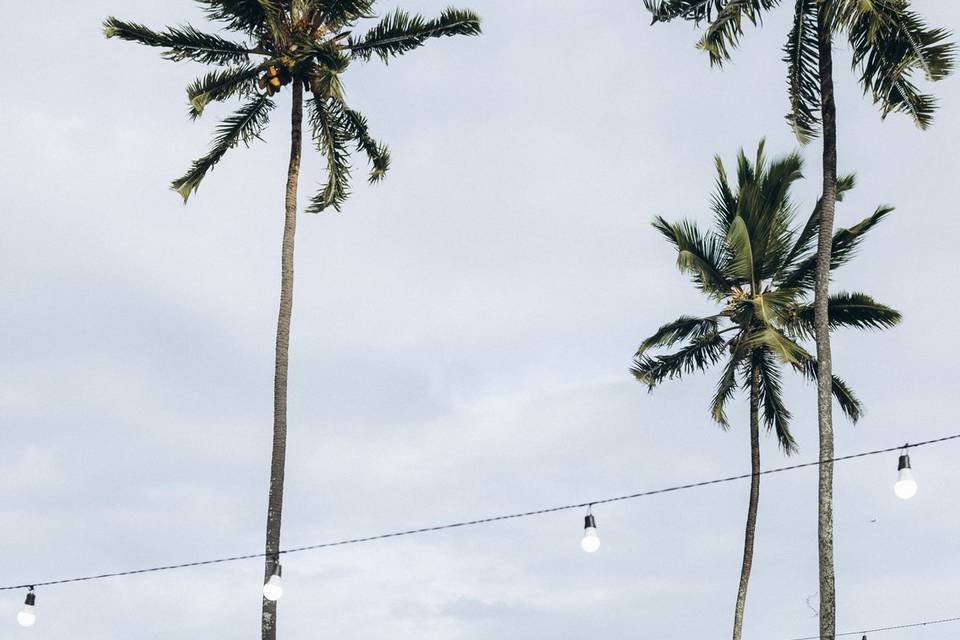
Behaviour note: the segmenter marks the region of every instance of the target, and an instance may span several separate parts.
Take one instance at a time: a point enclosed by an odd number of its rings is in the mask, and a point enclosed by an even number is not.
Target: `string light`
[[[264,598],[270,601],[277,601],[283,596],[282,575],[282,567],[279,561],[279,555],[275,560],[275,567],[273,573],[268,579],[264,585],[262,590]]]
[[[22,610],[17,613],[17,623],[24,627],[32,627],[36,621],[35,603],[36,597],[32,585],[28,590]]]
[[[611,503],[731,482],[751,478],[753,474],[739,475],[645,491],[581,503],[569,504],[522,512],[401,531],[287,549],[275,553],[275,570],[263,585],[263,597],[275,601],[283,595],[280,558],[284,554],[343,546],[490,523],[547,514],[574,509],[588,508],[581,547],[591,554],[599,548],[596,521],[591,511],[594,505]],[[17,620],[22,626],[32,626],[36,620],[34,587],[66,584],[232,562],[267,557],[264,552],[169,565],[17,585],[0,586],[0,591],[29,588],[23,609],[18,613]],[[898,467],[899,477],[895,488],[897,495],[905,499],[916,494],[916,483],[912,476],[907,448],[936,444],[960,438],[960,433],[900,447],[887,448],[760,471],[756,474],[761,476],[903,450]],[[919,623],[913,626],[951,622],[960,618]]]
[[[592,512],[592,504],[588,508],[588,512],[585,517],[584,534],[581,540],[581,546],[584,551],[588,553],[594,553],[600,548],[600,539],[598,535],[595,518]]]
[[[918,486],[912,472],[909,454],[909,444],[903,446],[903,453],[899,456],[898,467],[898,478],[894,486],[895,495],[900,499],[907,500],[913,497],[917,492]]]

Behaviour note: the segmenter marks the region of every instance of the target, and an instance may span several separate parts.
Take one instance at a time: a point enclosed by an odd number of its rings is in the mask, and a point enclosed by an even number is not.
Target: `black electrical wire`
[[[611,503],[725,483],[751,478],[753,473],[739,475],[658,489],[535,510],[399,531],[364,537],[290,548],[279,551],[280,555],[337,547],[458,528],[474,526],[507,520],[523,518]],[[39,582],[30,582],[0,587],[0,591],[4,591],[81,582],[232,562],[267,557],[267,553],[254,553],[193,562],[160,566]],[[902,450],[906,445],[902,445],[860,453],[759,471],[760,476],[898,451]],[[960,433],[935,439],[909,444],[911,448],[936,444],[960,438]]]
[[[835,634],[835,637],[854,636],[896,630],[921,627],[960,621],[960,617],[949,618],[912,623],[908,624],[861,630]],[[794,638],[790,640],[820,640],[821,635]]]

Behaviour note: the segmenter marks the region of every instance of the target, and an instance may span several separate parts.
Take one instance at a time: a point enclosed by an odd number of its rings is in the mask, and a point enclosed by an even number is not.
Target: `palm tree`
[[[884,118],[893,111],[908,113],[921,129],[930,126],[937,101],[919,90],[914,81],[914,73],[923,73],[930,82],[944,79],[953,69],[956,51],[947,30],[929,27],[912,9],[909,0],[795,0],[793,21],[784,48],[790,106],[786,117],[801,142],[806,143],[823,128],[823,177],[814,302],[819,379],[817,387],[820,460],[832,460],[834,451],[830,381],[832,369],[828,312],[831,241],[839,186],[837,172],[837,127],[833,74],[833,34],[845,35],[851,48],[853,68],[859,68],[859,83],[879,107]],[[707,24],[697,46],[708,53],[711,64],[722,66],[742,37],[744,23],[760,24],[764,13],[779,6],[782,0],[643,0],[655,23],[681,19]],[[835,586],[833,556],[833,463],[824,463],[819,470],[818,530],[821,638],[833,638],[835,633]]]
[[[710,408],[712,418],[724,429],[730,428],[725,409],[739,387],[746,391],[749,402],[752,477],[740,580],[735,610],[733,639],[740,640],[748,583],[751,572],[760,482],[760,421],[775,432],[780,447],[789,455],[797,450],[789,425],[791,416],[784,403],[781,390],[782,369],[786,365],[812,381],[820,375],[817,360],[801,344],[815,334],[815,310],[809,299],[815,289],[817,254],[811,248],[820,230],[822,201],[818,203],[802,229],[794,228],[795,209],[788,196],[791,185],[801,177],[802,161],[795,153],[767,164],[761,142],[753,164],[741,150],[737,164],[737,191],[731,189],[723,162],[717,157],[717,189],[713,200],[714,228],[703,232],[694,222],[671,223],[658,216],[652,224],[677,248],[679,270],[690,275],[694,285],[710,299],[722,305],[717,313],[704,317],[684,316],[662,326],[639,346],[632,369],[636,378],[651,390],[664,381],[706,369],[723,361],[722,371]],[[830,327],[889,328],[900,322],[900,314],[862,293],[837,293],[829,298]],[[893,210],[882,206],[860,223],[833,235],[831,271],[849,261],[866,233]],[[854,422],[861,416],[861,404],[843,380],[831,374],[831,391],[843,412]],[[838,180],[838,196],[855,186],[852,175]],[[673,352],[651,356],[651,350],[682,345]]]
[[[275,360],[273,440],[265,545],[265,577],[272,576],[279,563],[287,423],[287,379],[298,183],[301,158],[304,91],[313,97],[307,101],[311,138],[326,161],[326,182],[306,210],[317,213],[331,207],[339,211],[349,193],[351,145],[366,156],[371,166],[370,183],[381,180],[390,166],[388,148],[371,137],[365,117],[346,103],[341,78],[352,62],[379,57],[383,62],[417,48],[431,37],[480,34],[480,20],[474,12],[449,8],[431,20],[399,10],[390,13],[362,35],[354,29],[359,20],[373,17],[374,0],[200,0],[208,19],[236,35],[235,39],[204,33],[191,26],[169,27],[161,31],[111,17],[104,22],[105,35],[164,49],[162,56],[173,61],[189,60],[216,67],[187,87],[190,117],[197,119],[208,104],[239,97],[242,106],[219,125],[209,152],[194,162],[185,175],[173,181],[172,186],[186,201],[229,149],[260,137],[275,106],[273,97],[289,85],[291,97],[291,145],[285,197],[285,217],[282,246],[281,286]],[[276,603],[263,598],[262,639],[273,640],[276,636]]]

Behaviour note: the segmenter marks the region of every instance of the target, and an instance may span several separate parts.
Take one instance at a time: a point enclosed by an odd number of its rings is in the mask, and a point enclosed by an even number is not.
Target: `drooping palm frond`
[[[343,124],[343,115],[341,103],[337,99],[315,96],[309,103],[310,120],[314,141],[326,160],[326,183],[323,189],[313,198],[306,210],[311,213],[319,213],[331,206],[338,211],[349,194],[349,180],[351,173],[348,148],[349,138]]]
[[[711,64],[720,65],[730,58],[730,50],[738,46],[740,37],[743,33],[743,24],[745,20],[754,25],[761,23],[763,12],[779,4],[780,0],[727,0],[718,9],[697,46],[709,54]]]
[[[728,0],[644,0],[644,5],[652,15],[652,22],[668,22],[677,18],[692,21],[698,23],[705,20],[711,20],[713,16],[720,11]]]
[[[854,424],[863,416],[863,405],[845,381],[836,375],[832,375],[832,394],[843,412]],[[811,356],[793,367],[811,381],[816,382],[818,375],[816,359]]]
[[[375,183],[383,179],[390,166],[390,159],[389,148],[384,144],[373,139],[369,134],[366,118],[358,112],[348,108],[343,108],[343,124],[351,138],[355,140],[357,145],[357,150],[365,153],[371,165],[371,169],[368,179],[370,183]]]
[[[860,80],[865,92],[871,93],[875,104],[879,104],[883,118],[894,111],[910,114],[919,128],[926,128],[930,125],[936,106],[935,98],[921,92],[912,79],[915,72],[922,72],[930,82],[944,79],[954,68],[956,47],[948,39],[952,36],[948,30],[928,27],[920,16],[909,9],[907,3],[887,0],[874,0],[861,6],[853,5],[848,15],[844,17],[853,54],[853,65],[860,68]]]
[[[347,47],[355,58],[369,60],[374,53],[386,63],[391,57],[398,56],[423,45],[427,39],[436,37],[462,35],[479,35],[481,31],[479,16],[472,11],[447,8],[437,18],[428,20],[401,10],[396,10],[383,18],[380,23],[358,39],[350,38]]]
[[[781,362],[792,365],[806,360],[809,356],[805,349],[787,336],[776,327],[768,325],[761,329],[750,334],[747,340],[747,347],[754,349],[763,348],[778,358]]]
[[[831,295],[828,301],[828,318],[830,328],[850,327],[862,330],[876,330],[889,329],[898,325],[902,318],[901,314],[892,308],[877,302],[870,296],[857,292],[839,292]],[[808,338],[814,336],[814,309],[812,304],[806,304],[795,307],[787,324],[789,331],[798,336]]]
[[[245,45],[228,40],[216,35],[203,33],[191,26],[170,27],[163,31],[154,31],[144,25],[122,21],[112,16],[103,21],[104,33],[107,38],[118,38],[151,46],[164,48],[163,57],[175,61],[188,59],[207,64],[240,64],[248,61],[251,54],[256,53],[253,49]]]
[[[236,112],[222,121],[217,127],[215,137],[209,153],[195,161],[188,172],[182,177],[172,182],[172,188],[181,195],[186,203],[190,195],[197,190],[203,178],[222,158],[226,152],[240,143],[248,144],[254,139],[258,139],[269,120],[269,113],[276,105],[266,95],[253,98],[246,103]]]
[[[710,405],[711,417],[724,429],[728,429],[730,425],[726,413],[726,405],[733,398],[738,385],[737,372],[745,355],[734,347],[725,366]]]
[[[784,50],[784,60],[788,68],[788,92],[790,108],[786,118],[799,141],[804,145],[818,134],[820,114],[819,48],[818,43],[817,0],[796,0],[794,20]]]
[[[258,66],[247,64],[210,72],[199,78],[187,87],[187,94],[190,106],[189,113],[192,119],[200,117],[208,103],[223,101],[238,95],[244,97],[255,91],[257,75],[261,72],[263,65]]]
[[[894,207],[880,206],[873,214],[854,226],[847,229],[840,229],[834,235],[832,243],[831,271],[843,265],[853,258],[858,247],[866,233],[893,211]],[[813,286],[815,279],[816,255],[811,255],[804,259],[779,282],[779,286],[784,288],[809,289]]]
[[[763,419],[768,429],[774,430],[780,446],[785,453],[789,455],[797,451],[797,444],[790,431],[789,424],[792,416],[783,401],[782,392],[782,378],[780,366],[768,350],[761,350],[756,356],[754,365],[758,368],[760,387],[760,403],[763,409]]]
[[[724,251],[723,240],[710,232],[704,233],[693,223],[686,221],[673,224],[658,215],[653,222],[653,226],[676,247],[678,252],[677,266],[683,272],[691,275],[696,286],[712,297],[720,299],[733,287],[723,269]]]
[[[705,369],[719,361],[726,350],[726,342],[719,333],[700,336],[674,353],[654,356],[640,355],[635,358],[631,371],[638,381],[642,382],[652,389],[663,380],[678,378],[695,371]]]

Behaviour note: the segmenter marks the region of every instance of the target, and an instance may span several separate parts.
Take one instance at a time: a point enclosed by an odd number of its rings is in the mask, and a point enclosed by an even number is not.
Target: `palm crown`
[[[326,184],[313,199],[307,211],[318,212],[331,206],[338,210],[349,193],[351,144],[367,157],[372,168],[368,177],[372,183],[381,179],[391,164],[387,146],[371,138],[365,117],[346,104],[341,77],[353,60],[368,61],[375,55],[385,62],[420,46],[431,37],[480,34],[480,20],[474,12],[449,8],[432,21],[397,9],[361,36],[352,33],[357,21],[371,17],[375,0],[199,0],[208,18],[241,37],[236,40],[202,32],[191,26],[174,27],[159,31],[111,17],[103,23],[106,37],[115,37],[165,49],[163,56],[174,61],[190,60],[218,67],[187,86],[190,117],[198,118],[209,103],[239,97],[243,105],[218,126],[209,152],[195,161],[185,175],[173,181],[172,186],[186,200],[231,147],[257,139],[266,126],[275,104],[271,97],[289,83],[300,83],[312,96],[308,106],[313,140],[326,159]]]
[[[796,445],[789,428],[790,414],[783,402],[781,390],[781,368],[786,364],[811,380],[816,377],[816,359],[800,344],[813,336],[813,292],[816,258],[813,248],[819,227],[819,203],[801,229],[793,227],[796,214],[788,194],[791,184],[801,178],[802,161],[795,153],[767,164],[762,142],[752,163],[741,150],[737,164],[737,191],[732,190],[723,163],[717,158],[717,188],[712,204],[714,227],[704,232],[694,222],[671,223],[658,216],[653,224],[678,250],[678,266],[706,296],[723,305],[718,313],[704,317],[684,316],[662,326],[640,345],[631,372],[652,390],[659,383],[726,361],[711,406],[711,415],[721,426],[728,427],[725,408],[740,384],[748,385],[752,371],[759,370],[760,398],[765,424],[774,430],[783,449],[792,453]],[[828,302],[832,327],[888,328],[900,322],[900,314],[862,293],[835,293]],[[866,233],[893,210],[883,205],[854,227],[837,231],[833,238],[833,270],[849,262]],[[833,377],[833,393],[843,412],[855,422],[863,412],[859,401],[841,378]],[[852,175],[840,179],[840,194],[855,186]],[[672,353],[651,355],[652,350],[682,345]]]
[[[831,30],[845,33],[852,53],[852,64],[859,72],[860,84],[879,106],[883,117],[894,111],[908,113],[921,128],[929,127],[936,107],[935,98],[921,92],[913,79],[919,71],[930,81],[942,80],[952,71],[955,60],[955,46],[947,40],[952,36],[946,29],[928,27],[920,16],[911,10],[909,0],[795,0],[795,13],[784,49],[784,60],[788,67],[788,88],[790,103],[787,119],[800,140],[805,142],[817,133],[820,120],[820,96],[817,12],[826,11]],[[712,64],[720,65],[730,58],[730,51],[738,45],[744,23],[759,24],[765,12],[779,5],[782,0],[643,0],[656,22],[666,22],[677,18],[708,24],[697,46],[708,53]]]

